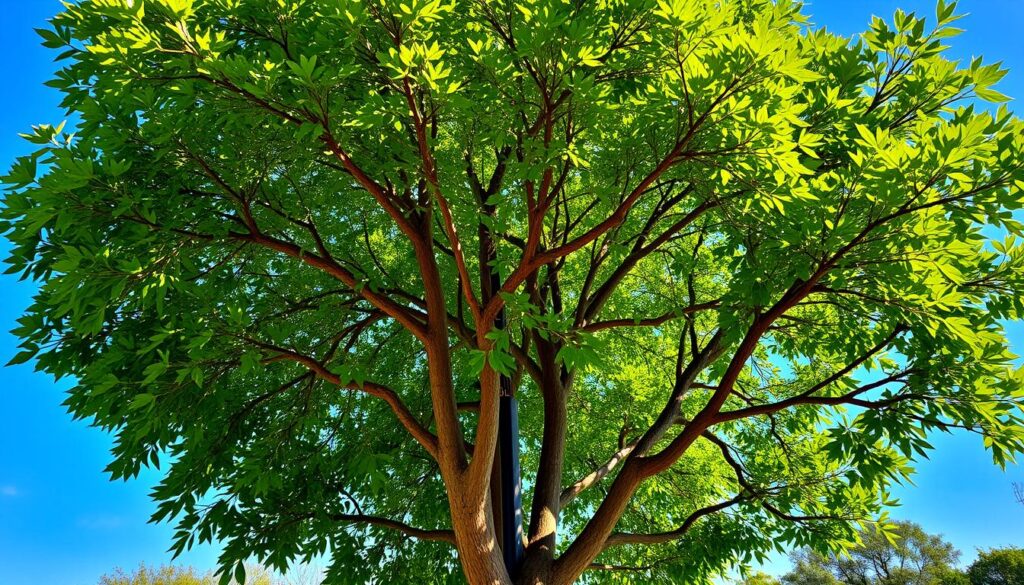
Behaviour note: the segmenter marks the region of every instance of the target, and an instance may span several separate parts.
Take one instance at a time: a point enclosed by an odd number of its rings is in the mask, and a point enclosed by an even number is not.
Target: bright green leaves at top
[[[423,28],[440,20],[455,9],[455,4],[443,2],[439,0],[392,0],[385,4],[384,9],[390,9],[393,15],[400,19],[405,26],[414,30],[418,27]]]
[[[982,65],[982,58],[976,58],[971,61],[970,71],[975,85],[973,89],[974,93],[981,99],[990,102],[1005,102],[1010,100],[1010,98],[991,88],[1008,73],[1006,69],[1001,68],[999,64]]]

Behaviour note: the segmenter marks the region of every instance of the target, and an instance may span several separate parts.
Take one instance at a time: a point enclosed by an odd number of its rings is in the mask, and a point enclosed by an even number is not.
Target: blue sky
[[[60,405],[67,383],[58,383],[24,365],[0,369],[0,583],[7,585],[91,585],[112,568],[167,562],[171,527],[146,524],[152,507],[147,495],[159,472],[147,472],[131,483],[110,482],[102,471],[108,460],[109,438],[83,421],[72,422]],[[898,491],[904,506],[893,511],[895,517],[916,520],[928,530],[941,533],[963,551],[966,562],[974,557],[976,548],[1009,545],[1024,546],[1024,507],[1014,501],[1010,483],[1024,480],[1024,465],[1002,471],[995,467],[976,436],[956,435],[935,437],[933,459],[920,463],[916,486]],[[4,87],[0,94],[0,166],[4,166],[29,149],[16,135],[39,123],[59,123],[63,118],[56,92],[42,86],[53,71],[52,55],[41,47],[33,31],[60,7],[56,0],[0,0],[0,35],[6,47],[0,66]],[[968,32],[952,40],[952,55],[963,60],[975,55],[1003,61],[1010,71],[999,87],[1003,93],[1024,99],[1024,0],[962,0],[960,9],[971,14],[959,24]],[[818,0],[807,7],[816,24],[847,35],[864,30],[872,14],[888,17],[897,7],[933,16],[933,2],[926,0]],[[16,354],[14,338],[7,333],[28,303],[35,287],[10,276],[0,276],[0,364]],[[217,550],[207,545],[186,554],[180,561],[205,569],[213,566]],[[1014,351],[1024,355],[1024,326],[1010,326]],[[785,562],[778,560],[766,568],[773,572],[785,569]],[[0,256],[6,256],[8,244],[0,238]]]

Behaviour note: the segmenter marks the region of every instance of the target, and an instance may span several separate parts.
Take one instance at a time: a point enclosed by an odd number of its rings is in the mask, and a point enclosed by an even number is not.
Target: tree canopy
[[[1024,549],[1007,547],[993,549],[986,551],[980,551],[978,557],[966,571],[972,585],[1024,585]]]
[[[875,526],[862,531],[861,542],[841,555],[834,554],[824,555],[805,549],[793,555],[794,569],[781,580],[786,585],[942,585],[968,584],[967,578],[955,567],[960,553],[940,536],[927,533],[917,524],[903,521],[894,523],[887,531]]]
[[[8,171],[1,228],[13,244],[9,270],[42,283],[17,330],[25,349],[13,359],[75,381],[66,403],[73,414],[117,435],[110,474],[127,480],[146,466],[164,465],[154,520],[177,522],[176,551],[217,539],[227,579],[250,556],[277,568],[329,552],[329,582],[546,583],[704,583],[725,567],[757,560],[775,548],[812,546],[825,551],[851,545],[862,522],[883,519],[890,486],[908,477],[934,431],[961,429],[979,433],[998,464],[1024,448],[1022,377],[1001,326],[1024,311],[1024,227],[1013,215],[1024,203],[1024,124],[1001,104],[999,64],[949,61],[944,44],[957,34],[955,4],[940,0],[935,15],[894,14],[853,40],[815,27],[791,0],[87,0],[69,4],[40,34],[63,65],[49,85],[61,92],[73,125],[39,125],[25,137],[38,148]],[[502,564],[490,494],[502,375],[519,397],[527,531],[523,571],[510,577]]]
[[[158,567],[150,567],[143,564],[131,572],[119,569],[100,577],[97,585],[215,585],[220,581],[213,572],[202,573],[190,567],[169,565]],[[312,567],[301,567],[294,571],[295,575],[284,578],[275,577],[264,567],[257,565],[247,565],[244,581],[230,581],[230,585],[319,585],[320,581]]]
[[[779,585],[779,580],[763,572],[755,572],[740,580],[739,585]]]

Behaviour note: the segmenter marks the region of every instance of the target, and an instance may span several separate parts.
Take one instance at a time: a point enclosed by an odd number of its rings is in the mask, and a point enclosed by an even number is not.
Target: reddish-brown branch
[[[801,401],[811,397],[817,392],[838,381],[859,367],[869,359],[890,345],[900,334],[909,329],[902,325],[896,327],[888,336],[839,370],[800,394],[775,404],[757,405],[751,406],[740,410],[723,412],[716,417],[716,422],[722,422],[759,414],[764,414],[802,403]],[[900,374],[884,378],[878,382],[888,383],[896,380],[906,374],[902,371]],[[877,382],[857,391],[851,397],[877,386]]]
[[[688,186],[680,195],[669,200],[668,205],[650,218],[645,228],[640,234],[631,251],[592,295],[580,304],[580,311],[576,319],[578,323],[586,323],[595,317],[627,274],[642,260],[661,247],[686,227],[690,225],[708,211],[720,205],[720,201],[707,200],[696,207],[664,231],[650,243],[646,243],[646,238],[660,217],[679,199],[692,191],[692,186]]]
[[[426,334],[422,316],[382,294],[374,291],[356,278],[354,274],[337,263],[314,253],[303,250],[300,246],[258,232],[248,234],[232,233],[232,237],[240,241],[251,242],[300,260],[333,276],[351,288],[376,307],[400,323],[421,340]]]
[[[563,490],[560,496],[560,502],[563,507],[567,505],[577,496],[584,491],[599,482],[616,468],[635,448],[638,442],[634,441],[617,450],[605,463],[571,485]]]
[[[480,306],[472,287],[472,281],[465,261],[464,252],[448,202],[444,196],[440,184],[434,159],[430,149],[425,124],[420,114],[409,79],[405,78],[403,82],[404,91],[412,119],[416,136],[424,174],[430,189],[436,200],[442,216],[444,228],[450,244],[460,278],[461,289],[475,322],[480,322]]]
[[[380,384],[368,381],[360,383],[342,381],[340,377],[327,369],[325,365],[312,357],[290,350],[255,340],[249,339],[250,343],[265,350],[275,352],[273,357],[301,364],[314,373],[321,379],[348,390],[359,391],[383,400],[389,405],[399,421],[406,429],[433,457],[437,457],[437,437],[424,427],[409,410],[395,391]]]
[[[455,538],[453,530],[435,529],[425,529],[414,527],[402,522],[382,517],[359,514],[336,514],[329,516],[332,520],[340,522],[371,525],[388,529],[399,532],[413,538],[426,541],[442,542],[455,545]]]
[[[671,320],[698,312],[717,308],[721,305],[719,301],[711,301],[671,311],[657,317],[642,319],[614,319],[592,323],[581,328],[580,331],[594,332],[617,327],[655,327],[663,324]]]
[[[730,499],[698,509],[686,518],[680,526],[675,530],[657,533],[640,534],[630,533],[612,533],[605,542],[604,549],[627,544],[643,544],[647,545],[664,543],[680,538],[701,518],[728,508],[744,501],[745,497],[741,494]]]
[[[203,173],[240,206],[241,222],[249,233],[230,232],[230,236],[235,240],[252,243],[283,253],[321,270],[342,282],[383,312],[395,319],[421,340],[426,334],[422,316],[382,294],[374,291],[358,279],[355,275],[332,258],[312,225],[308,224],[321,255],[306,251],[294,243],[270,236],[262,232],[252,212],[249,200],[240,192],[229,185],[225,179],[202,158],[186,150],[186,154],[202,169]]]
[[[402,210],[384,188],[365,173],[362,168],[353,161],[347,151],[338,143],[329,130],[325,129],[321,137],[330,152],[338,159],[342,166],[377,202],[388,214],[403,233],[412,241],[421,237],[413,224]]]
[[[650,189],[666,171],[684,158],[684,151],[713,112],[732,94],[739,84],[743,76],[736,77],[700,116],[695,121],[656,167],[644,178],[636,186],[607,218],[578,237],[559,246],[537,253],[528,245],[518,266],[501,287],[502,293],[512,293],[522,284],[529,275],[543,266],[566,256],[586,246],[623,223],[636,201]],[[500,295],[496,295],[483,310],[484,321],[493,319],[504,303]]]
[[[934,203],[914,205],[921,193],[933,184],[933,180],[927,182],[903,205],[894,211],[869,222],[857,235],[821,263],[819,267],[807,280],[794,283],[771,308],[755,318],[725,370],[717,389],[704,407],[662,451],[652,456],[642,457],[646,449],[639,448],[628,458],[621,472],[611,486],[608,494],[588,524],[562,557],[556,563],[555,572],[562,578],[570,580],[581,574],[597,554],[627,505],[637,486],[645,479],[670,467],[706,429],[716,422],[721,408],[732,391],[735,382],[764,335],[775,321],[806,297],[830,270],[874,231],[893,220],[929,206]],[[914,398],[914,394],[900,396],[876,402],[859,400],[855,397],[817,398],[809,397],[802,400],[809,404],[826,404],[847,403],[878,408]],[[978,192],[977,188],[969,192],[941,199],[936,204],[958,201]]]
[[[876,401],[864,400],[857,397],[869,391],[893,382],[901,380],[907,373],[901,372],[863,386],[839,396],[828,397],[803,394],[773,403],[758,405],[732,411],[721,412],[716,418],[716,423],[762,415],[771,414],[787,408],[802,405],[834,406],[847,404],[867,408],[882,408],[893,404],[911,399],[928,399],[928,396],[914,393],[901,394],[885,399]]]
[[[380,184],[375,181],[358,165],[352,160],[348,152],[338,143],[322,120],[309,118],[305,119],[284,110],[240,87],[229,80],[216,78],[206,75],[187,76],[203,80],[234,93],[262,109],[298,127],[305,123],[315,123],[324,126],[324,131],[320,138],[336,158],[341,162],[342,166],[388,213],[407,237],[414,238],[416,233],[414,226],[402,212]]]

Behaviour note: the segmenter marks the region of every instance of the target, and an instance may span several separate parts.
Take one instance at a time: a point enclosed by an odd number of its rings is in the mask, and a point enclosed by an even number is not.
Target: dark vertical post
[[[501,457],[502,506],[503,556],[506,568],[512,577],[516,575],[524,553],[523,544],[521,486],[520,478],[517,401],[513,395],[503,395],[500,399],[500,422],[499,427],[500,439],[499,446]]]
[[[507,376],[501,375],[499,381],[500,392],[499,413],[499,437],[497,459],[496,463],[500,466],[500,498],[501,504],[500,539],[504,563],[509,574],[513,579],[517,575],[524,553],[522,519],[521,477],[519,458],[519,431],[517,403],[511,381]],[[500,330],[505,328],[506,323],[504,307],[495,318],[495,328]],[[496,293],[500,288],[500,282],[496,268],[492,267],[492,276],[491,289]]]

